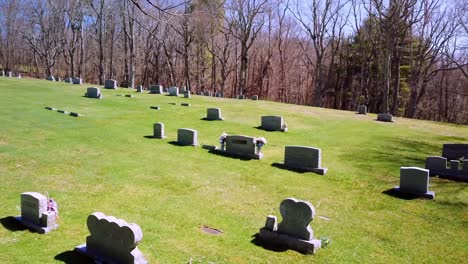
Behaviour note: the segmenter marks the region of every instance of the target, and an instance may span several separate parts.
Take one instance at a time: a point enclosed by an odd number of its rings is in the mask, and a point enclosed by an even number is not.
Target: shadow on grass
[[[288,167],[281,163],[272,163],[271,166],[274,167],[281,169],[290,171],[300,173],[304,173],[311,172],[306,170],[293,168]]]
[[[263,248],[270,251],[279,252],[284,252],[288,250],[289,249],[285,246],[283,246],[267,243],[266,243],[260,239],[259,234],[260,233],[257,233],[252,236],[252,240],[250,242],[255,245]]]
[[[209,119],[206,117],[204,117],[199,120],[206,121],[223,121],[223,119]]]
[[[227,157],[244,161],[254,160],[254,159],[246,157],[244,157],[227,153],[228,152],[218,150],[215,148],[216,149],[211,149],[210,148],[209,153],[225,157]]]
[[[175,146],[188,147],[194,147],[194,145],[188,145],[182,144],[177,141],[172,141],[168,142],[168,143]]]
[[[2,226],[10,231],[14,232],[19,231],[24,231],[29,229],[24,226],[17,220],[13,216],[9,216],[1,219],[0,218],[0,222]]]
[[[148,135],[144,136],[144,138],[149,139],[162,139],[157,137],[156,137],[153,135]]]
[[[205,149],[212,151],[216,150],[216,146],[208,145],[203,145],[202,148]]]
[[[254,126],[253,128],[264,131],[269,132],[281,132],[283,131],[273,130],[269,130],[262,128],[264,127],[258,126]]]
[[[79,264],[83,263],[84,264],[90,264],[95,262],[91,259],[78,253],[78,252],[74,250],[70,250],[61,253],[55,256],[54,259],[68,264]]]
[[[393,188],[387,190],[382,192],[384,194],[397,198],[407,200],[412,200],[416,199],[421,198],[420,196],[416,195],[414,195],[406,193],[399,192],[397,191]]]

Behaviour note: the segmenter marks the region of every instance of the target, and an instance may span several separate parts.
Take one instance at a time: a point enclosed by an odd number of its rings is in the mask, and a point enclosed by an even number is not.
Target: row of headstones
[[[83,115],[76,112],[70,112],[65,110],[61,110],[53,107],[45,107],[45,109],[53,111],[58,111],[56,112],[60,113],[76,117],[82,116]]]
[[[13,77],[22,78],[20,73],[14,74],[10,71],[9,71],[5,73],[6,72],[2,70],[1,72],[0,70],[0,76],[5,77]]]
[[[378,121],[387,122],[393,122],[393,117],[391,114],[385,113],[380,113],[378,114],[377,115],[377,119]],[[357,114],[362,114],[366,115],[367,113],[367,106],[365,105],[359,105],[358,107]]]
[[[437,176],[441,177],[455,180],[468,181],[468,144],[444,144],[442,151],[442,156],[430,156],[426,157],[426,161],[425,166],[430,172],[430,176]],[[449,161],[451,166],[447,167],[447,162]]]
[[[86,237],[86,243],[80,245],[75,248],[78,252],[86,255],[101,263],[148,263],[137,246],[142,241],[143,233],[139,225],[134,223],[130,223],[112,216],[108,216],[101,212],[95,212],[87,217],[87,225],[90,235]],[[315,208],[311,203],[293,198],[287,198],[281,202],[279,208],[282,219],[281,223],[277,224],[277,216],[268,215],[264,227],[259,230],[259,237],[267,244],[286,246],[297,251],[310,254],[316,253],[322,246],[321,240],[315,238],[313,231],[309,224],[315,218]],[[48,200],[46,196],[36,192],[26,192],[21,194],[21,216],[15,217],[20,223],[37,232],[44,234],[58,228],[57,220],[58,210],[55,201]],[[51,206],[51,202],[55,203],[55,207]]]
[[[284,163],[283,165],[287,168],[296,169],[317,173],[322,175],[326,174],[328,169],[321,167],[321,149],[307,146],[285,146]],[[265,143],[266,139],[240,135],[227,135],[220,139],[221,147],[215,150],[231,155],[254,159],[261,159],[263,156],[261,149]],[[182,128],[177,130],[177,144],[184,146],[198,146],[198,131],[193,129],[186,128]],[[166,138],[165,134],[164,123],[155,123],[153,126],[153,138],[163,139]]]
[[[394,187],[395,190],[403,193],[415,195],[433,199],[436,193],[428,189],[430,176],[434,176],[437,175],[446,178],[457,180],[468,181],[468,159],[464,159],[464,157],[468,157],[468,144],[444,144],[443,147],[442,157],[438,156],[430,156],[426,158],[425,169],[416,167],[400,167],[400,186]],[[447,168],[447,158],[450,159],[450,168]],[[460,170],[460,159],[463,167]]]
[[[76,77],[68,77],[64,79],[64,82],[69,83],[75,84],[79,84],[79,85],[83,84],[83,82],[82,78]],[[60,77],[48,76],[47,75],[46,80],[51,81],[55,81],[60,82],[61,80],[61,78]]]

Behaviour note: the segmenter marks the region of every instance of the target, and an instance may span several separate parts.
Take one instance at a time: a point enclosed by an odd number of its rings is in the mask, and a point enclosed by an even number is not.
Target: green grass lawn
[[[393,123],[376,122],[373,114],[363,116],[350,112],[260,101],[224,99],[196,96],[189,99],[147,94],[138,94],[129,89],[101,90],[105,98],[100,100],[83,97],[88,85],[75,85],[37,80],[0,77],[0,163],[1,191],[0,218],[19,215],[20,193],[27,191],[47,192],[58,201],[60,209],[59,229],[45,235],[24,231],[12,231],[0,225],[0,263],[49,263],[75,260],[74,247],[85,242],[88,232],[86,221],[88,214],[98,211],[139,224],[143,231],[143,240],[139,248],[151,263],[256,263],[462,263],[468,260],[468,184],[431,177],[430,189],[436,192],[436,200],[405,200],[382,193],[399,184],[399,167],[404,166],[424,167],[425,156],[441,155],[442,143],[468,143],[468,127],[399,118]],[[304,255],[290,250],[279,252],[267,250],[252,242],[253,237],[264,224],[267,215],[274,214],[280,218],[279,203],[288,196],[310,201],[316,208],[316,219],[310,222],[316,237],[329,237],[333,243],[315,255]],[[197,129],[199,145],[218,145],[218,137],[222,132],[265,137],[269,142],[263,149],[263,160],[243,160],[216,155],[201,147],[181,147],[168,143],[177,139],[177,128]],[[326,176],[309,173],[299,173],[277,168],[271,164],[283,161],[284,145],[303,145],[322,148],[322,166],[330,168]],[[258,130],[261,115],[283,115],[290,129],[287,133]],[[154,122],[164,122],[167,139],[161,140],[144,138],[152,133]],[[203,121],[209,107],[221,107],[225,121]],[[78,118],[43,109],[48,106],[84,114]],[[222,230],[224,234],[216,236],[200,231],[203,225]],[[118,97],[116,94],[134,94],[135,98]],[[160,106],[161,110],[151,110],[149,106]],[[179,106],[188,101],[192,107]]]

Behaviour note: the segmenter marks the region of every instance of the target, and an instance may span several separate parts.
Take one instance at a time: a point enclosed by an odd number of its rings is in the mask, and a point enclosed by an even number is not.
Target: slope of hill
[[[71,250],[85,241],[87,234],[86,219],[89,214],[99,211],[139,224],[143,231],[143,240],[139,248],[151,263],[252,263],[342,263],[346,262],[387,263],[404,262],[462,263],[466,258],[468,193],[467,184],[432,177],[430,189],[436,192],[436,200],[405,200],[382,193],[399,183],[399,166],[424,166],[425,156],[441,154],[442,143],[468,143],[468,127],[448,124],[397,118],[395,123],[374,122],[375,115],[362,116],[349,112],[259,101],[226,99],[198,96],[189,99],[138,93],[131,89],[101,90],[105,98],[100,100],[83,97],[87,86],[28,79],[0,78],[0,162],[1,192],[0,215],[3,225],[0,229],[0,263],[47,263],[77,258]],[[265,249],[257,245],[254,236],[265,223],[265,217],[270,214],[279,215],[279,203],[288,196],[309,201],[316,207],[317,218],[310,222],[316,237],[328,237],[333,242],[313,256],[306,256],[290,250],[278,252]],[[60,228],[46,235],[14,230],[6,217],[19,214],[20,193],[26,191],[47,192],[58,201],[60,209]],[[244,160],[216,155],[201,147],[183,147],[169,144],[177,138],[177,128],[196,128],[200,145],[218,145],[218,138],[222,132],[265,137],[269,142],[263,149],[263,160]],[[302,145],[322,148],[322,166],[330,168],[326,176],[283,170],[271,165],[283,161],[284,145]],[[288,125],[289,132],[268,132],[257,129],[262,115],[283,115]],[[202,120],[208,107],[220,107],[225,120],[212,122]],[[164,123],[167,138],[162,140],[148,138],[156,121]],[[46,105],[83,114],[77,118],[44,109]],[[221,230],[223,234],[215,236],[201,231],[203,225]],[[116,94],[134,94],[135,98],[120,97]],[[162,110],[152,110],[149,106],[160,106]],[[188,101],[191,107],[179,106]]]

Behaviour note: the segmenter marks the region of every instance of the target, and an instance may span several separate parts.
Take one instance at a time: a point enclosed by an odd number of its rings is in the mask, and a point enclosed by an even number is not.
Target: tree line
[[[390,113],[396,116],[468,124],[468,4],[463,1],[417,0],[165,0],[0,0],[0,65],[3,70],[17,72],[27,76],[42,78],[50,75],[58,77],[82,77],[86,82],[103,84],[106,79],[116,79],[122,87],[149,86],[155,84],[185,86],[193,92],[200,91],[221,92],[225,97],[259,95],[260,98],[274,101],[354,111],[358,105],[367,105],[369,112]]]

